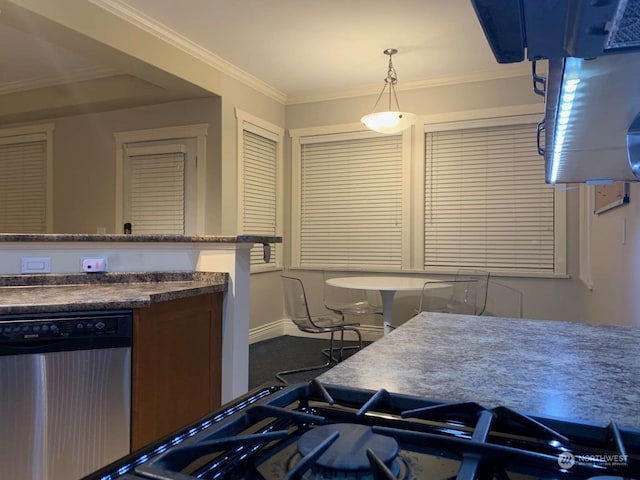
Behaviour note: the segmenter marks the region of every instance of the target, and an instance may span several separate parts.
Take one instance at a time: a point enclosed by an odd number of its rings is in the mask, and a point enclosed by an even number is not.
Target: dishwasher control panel
[[[0,336],[5,339],[14,340],[27,340],[37,338],[74,337],[88,337],[102,335],[111,335],[119,333],[116,319],[101,319],[99,320],[66,320],[34,322],[4,322],[0,324]]]
[[[72,340],[93,339],[115,337],[131,337],[132,313],[128,311],[100,311],[42,315],[12,315],[0,317],[0,343],[18,344],[42,340],[68,339]]]

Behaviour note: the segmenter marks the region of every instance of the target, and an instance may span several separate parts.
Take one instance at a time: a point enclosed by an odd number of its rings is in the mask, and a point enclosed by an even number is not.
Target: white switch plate
[[[22,257],[21,270],[22,273],[51,273],[51,257]]]

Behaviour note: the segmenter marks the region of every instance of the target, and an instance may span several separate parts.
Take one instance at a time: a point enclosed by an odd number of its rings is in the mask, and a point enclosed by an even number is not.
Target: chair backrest
[[[512,318],[522,318],[523,314],[523,294],[520,290],[504,284],[493,281],[489,282],[488,294],[485,315]]]
[[[299,328],[317,328],[313,321],[309,310],[306,293],[302,281],[298,278],[281,275],[283,287],[284,301],[284,307],[286,316],[294,322]]]
[[[471,305],[471,291],[465,293],[464,290],[471,289],[470,285],[464,282],[474,282],[473,304],[474,308],[468,313],[482,316],[486,307],[488,287],[489,283],[490,273],[486,271],[474,269],[459,269],[456,274],[455,279],[458,283],[458,289],[463,291],[454,292],[454,295],[462,296],[466,301],[467,305]],[[464,298],[466,295],[469,298]],[[456,289],[454,284],[454,290]]]
[[[447,304],[447,312],[450,313],[474,315],[477,311],[478,281],[474,279],[467,279],[457,278],[451,282],[452,288],[452,294]]]

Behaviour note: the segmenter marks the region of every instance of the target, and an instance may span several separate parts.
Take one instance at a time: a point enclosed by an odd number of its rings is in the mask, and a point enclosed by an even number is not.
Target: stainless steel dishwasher
[[[132,314],[129,310],[63,313],[0,315],[0,478],[16,480],[75,480],[129,453],[130,443],[130,403]]]

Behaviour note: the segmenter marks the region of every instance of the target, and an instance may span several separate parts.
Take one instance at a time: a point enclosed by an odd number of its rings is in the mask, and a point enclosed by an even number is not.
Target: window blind
[[[129,156],[130,180],[130,198],[129,217],[132,224],[133,232],[137,234],[171,234],[182,235],[185,231],[185,153],[164,153],[160,154],[139,156]]]
[[[243,215],[242,219],[244,232],[248,233],[272,236],[276,236],[277,217],[277,141],[249,130],[243,128]],[[264,266],[263,251],[262,245],[257,245],[252,248],[251,255],[251,265]],[[275,265],[277,261],[276,256],[276,248],[271,249],[271,258],[268,264]]]
[[[425,267],[474,267],[486,269],[554,272],[554,190],[544,182],[544,159],[537,154],[535,126],[530,124],[426,132],[424,263]]]
[[[371,267],[401,267],[402,255],[402,201],[403,179],[402,135],[359,138],[355,136],[329,140],[316,139],[301,139],[300,232],[300,266]]]
[[[0,231],[11,233],[46,233],[46,190],[47,186],[46,145],[46,140],[20,143],[9,143],[0,145],[0,169],[3,173],[0,177]]]

